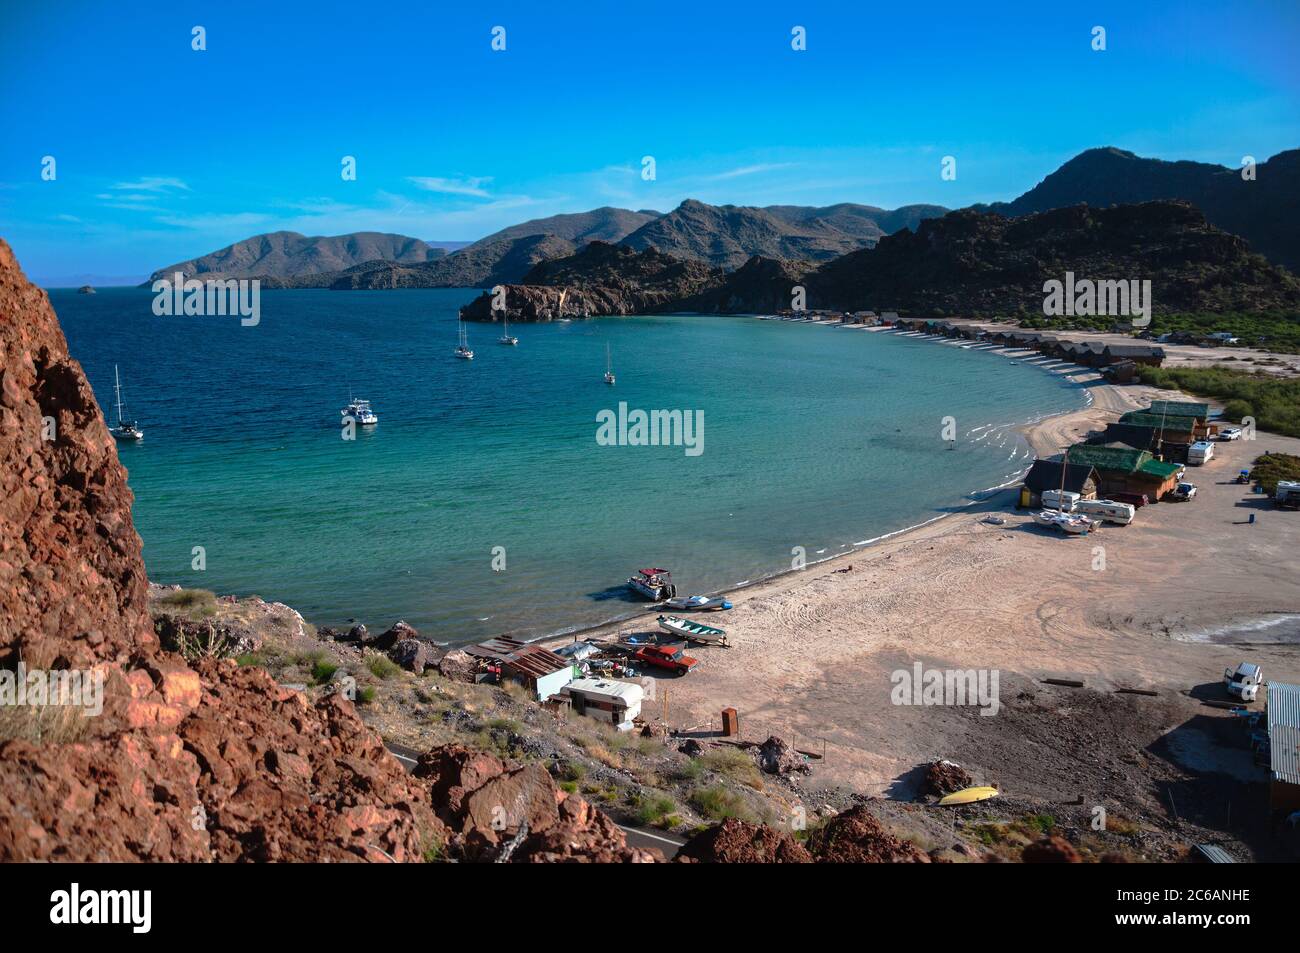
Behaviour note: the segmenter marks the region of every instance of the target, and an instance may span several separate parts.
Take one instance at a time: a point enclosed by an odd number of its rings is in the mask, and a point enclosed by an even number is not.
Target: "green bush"
[[[743,820],[752,820],[752,814],[748,809],[740,795],[720,785],[714,785],[698,789],[691,793],[690,802],[701,815],[715,821],[719,821],[729,818],[737,818]]]
[[[373,654],[366,659],[366,666],[372,674],[379,679],[386,680],[401,672],[401,667],[383,655]]]
[[[1220,399],[1237,411],[1247,407],[1252,410],[1258,430],[1300,438],[1300,379],[1289,379],[1263,373],[1251,373],[1221,366],[1166,368],[1142,367],[1139,372],[1142,383],[1157,387],[1178,389],[1195,395]]]
[[[1300,481],[1300,457],[1294,455],[1279,453],[1268,453],[1255,459],[1251,472],[1251,479],[1271,496],[1276,492],[1277,483],[1281,480]]]
[[[337,671],[339,667],[338,665],[322,659],[318,659],[312,664],[311,674],[313,682],[318,685],[322,685],[328,683]]]

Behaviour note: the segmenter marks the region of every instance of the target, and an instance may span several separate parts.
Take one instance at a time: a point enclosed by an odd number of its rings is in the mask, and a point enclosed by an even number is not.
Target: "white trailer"
[[[575,712],[623,728],[630,728],[633,720],[640,715],[644,693],[641,686],[630,682],[599,678],[574,679],[562,690],[562,694],[569,698]]]
[[[1129,525],[1133,520],[1137,509],[1130,504],[1108,500],[1081,500],[1076,505],[1075,512],[1090,516],[1098,517],[1104,521],[1120,525]]]
[[[1250,662],[1242,662],[1235,669],[1227,668],[1224,673],[1224,683],[1229,694],[1238,697],[1247,702],[1254,701],[1263,682],[1262,670],[1260,666]]]
[[[1214,443],[1207,441],[1198,441],[1190,446],[1188,453],[1188,465],[1203,465],[1211,460],[1214,455]]]

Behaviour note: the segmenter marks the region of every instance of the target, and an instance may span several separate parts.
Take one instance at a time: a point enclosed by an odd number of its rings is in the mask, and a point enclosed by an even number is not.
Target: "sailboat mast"
[[[121,400],[120,377],[118,367],[115,363],[115,388],[117,407],[117,413],[119,428],[122,423],[122,405]]]

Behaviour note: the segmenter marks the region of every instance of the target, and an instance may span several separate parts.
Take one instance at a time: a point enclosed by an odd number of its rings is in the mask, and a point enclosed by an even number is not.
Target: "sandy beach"
[[[1225,667],[1247,658],[1262,664],[1270,679],[1300,680],[1300,519],[1231,480],[1265,450],[1300,454],[1300,440],[1259,433],[1256,440],[1220,443],[1214,460],[1187,473],[1200,489],[1194,502],[1148,505],[1130,527],[1107,526],[1088,537],[1063,537],[1035,526],[1028,513],[1015,510],[1012,491],[867,548],[737,591],[730,596],[736,608],[700,620],[725,627],[733,647],[691,649],[702,663],[687,678],[660,680],[655,712],[677,729],[718,726],[723,707],[737,707],[746,739],[777,734],[806,750],[827,753],[817,769],[817,783],[884,795],[919,764],[945,757],[957,759],[985,777],[1049,797],[1078,792],[1078,738],[1051,751],[1054,727],[1038,752],[1027,741],[1034,731],[1008,716],[981,717],[975,710],[891,705],[891,673],[920,662],[928,668],[998,670],[1003,700],[1033,698],[1047,676],[1081,679],[1091,691],[1137,688],[1157,690],[1146,726],[1140,709],[1129,719],[1152,744],[1206,709],[1197,697],[1215,693]],[[1037,456],[1048,456],[1153,397],[1180,396],[1146,387],[1106,385],[1097,374],[1026,352],[1007,352],[1008,359],[1067,374],[1087,386],[1093,399],[1085,409],[1038,422],[1024,431]],[[1218,631],[1280,618],[1287,622],[1246,640],[1264,642],[1289,629],[1288,644],[1218,644],[1236,638]],[[590,639],[656,629],[650,610],[642,623],[618,623],[582,635]],[[981,521],[993,511],[1006,518],[1003,526]],[[1081,731],[1098,715],[1078,710]],[[1113,695],[1118,706],[1141,696]]]

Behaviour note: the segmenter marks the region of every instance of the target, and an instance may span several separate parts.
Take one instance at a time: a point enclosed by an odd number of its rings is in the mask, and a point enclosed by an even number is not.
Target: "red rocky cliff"
[[[113,441],[81,368],[71,357],[47,296],[24,278],[8,246],[0,240],[0,452],[4,483],[0,501],[0,668],[96,670],[104,675],[104,712],[88,719],[72,708],[72,722],[56,732],[20,730],[36,710],[11,705],[0,740],[0,861],[39,860],[255,861],[302,860],[412,861],[436,855],[510,860],[651,860],[650,853],[628,849],[620,829],[581,799],[559,791],[544,770],[514,767],[458,749],[430,752],[417,777],[405,771],[339,695],[314,700],[282,687],[264,672],[213,660],[191,666],[158,646],[146,608],[146,576],[130,513],[132,499]]]

